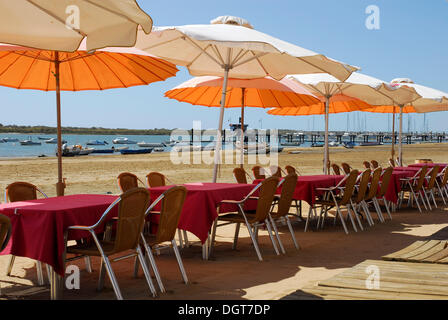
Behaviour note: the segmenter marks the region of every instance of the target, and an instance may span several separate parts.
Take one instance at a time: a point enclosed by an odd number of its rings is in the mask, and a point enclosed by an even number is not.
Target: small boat
[[[151,153],[153,149],[151,148],[147,148],[149,149],[130,150],[120,150],[120,152],[122,155],[133,154],[146,154]]]
[[[311,147],[322,147],[325,145],[321,143],[313,143],[312,142]]]
[[[163,148],[157,148],[157,147],[153,149],[153,152],[163,152],[166,150]]]
[[[115,150],[113,149],[95,149],[91,152],[93,153],[100,154],[107,154],[114,153]]]
[[[57,138],[51,138],[46,140],[45,139],[45,143],[50,144],[57,144],[58,142]],[[68,143],[67,142],[66,140],[62,140],[62,144]]]
[[[52,138],[46,137],[38,137],[38,140],[48,140]]]
[[[95,150],[92,148],[84,148],[80,145],[76,145],[70,146],[64,145],[62,149],[62,156],[66,157],[77,156],[87,155],[93,152]]]
[[[380,142],[364,142],[359,144],[361,146],[379,146],[384,144]]]
[[[301,143],[299,142],[285,142],[281,143],[282,146],[286,146],[297,147],[301,145]]]
[[[6,138],[1,139],[5,142],[19,142],[19,139],[15,138],[6,137]]]
[[[343,143],[343,145],[345,148],[352,149],[355,147],[355,144],[351,142],[347,142]]]
[[[93,152],[94,150],[94,148],[87,148],[81,147],[79,154],[80,155],[87,155]]]
[[[330,148],[331,147],[335,147],[339,146],[339,143],[335,142],[336,141],[332,141],[330,142],[329,143]]]
[[[114,145],[115,144],[137,144],[137,142],[124,137],[120,137],[113,140]]]
[[[142,141],[144,142],[139,142],[136,144],[140,147],[145,148],[163,148],[167,146],[163,143],[149,143]]]
[[[96,140],[90,140],[85,144],[88,145],[107,145],[108,143],[106,141]]]
[[[32,141],[32,139],[30,136],[29,139],[21,141],[20,142],[21,145],[28,146],[37,145],[41,145],[41,142],[38,142]]]

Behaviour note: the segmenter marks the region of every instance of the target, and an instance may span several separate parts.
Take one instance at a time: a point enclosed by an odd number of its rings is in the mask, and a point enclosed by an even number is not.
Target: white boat
[[[38,142],[32,141],[32,139],[30,136],[29,139],[21,141],[20,142],[21,145],[29,146],[34,145],[41,145],[41,142]]]
[[[96,140],[90,140],[85,144],[88,145],[107,145],[108,143],[106,141]]]
[[[45,143],[50,144],[57,144],[58,141],[57,138],[51,138],[47,140],[45,140]],[[67,142],[66,140],[62,140],[62,144],[68,143]]]
[[[87,155],[93,152],[95,150],[92,148],[85,148],[80,145],[67,146],[65,143],[62,149],[62,156],[76,156]]]
[[[114,150],[114,152],[120,152],[122,150],[128,150],[129,148],[129,146],[124,146],[122,147],[112,147]]]
[[[144,141],[136,143],[138,146],[144,148],[163,148],[167,146],[163,143],[148,143]]]
[[[17,138],[13,138],[8,137],[1,139],[5,142],[19,142],[19,139]]]
[[[137,144],[137,142],[124,137],[119,137],[113,140],[114,145],[115,144]]]

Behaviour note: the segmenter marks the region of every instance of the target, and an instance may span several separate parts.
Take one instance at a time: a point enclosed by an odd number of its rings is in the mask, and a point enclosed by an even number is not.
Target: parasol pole
[[[399,136],[399,165],[402,166],[402,143],[403,125],[403,105],[400,105],[400,111]]]
[[[241,148],[240,153],[241,151],[240,158],[240,164],[241,168],[244,168],[244,117],[245,99],[245,94],[246,88],[242,88],[242,99],[241,118]]]
[[[323,171],[325,175],[328,174],[329,151],[329,102],[330,96],[326,95],[328,96],[325,96],[325,132],[324,161],[324,166]]]
[[[394,160],[395,154],[395,106],[393,106],[393,111],[392,128],[392,143],[391,156],[393,161],[395,162],[395,158]]]
[[[220,111],[219,126],[217,134],[217,141],[215,149],[214,165],[213,172],[213,183],[216,183],[217,179],[218,167],[221,162],[222,135],[223,120],[225,107],[226,97],[228,78],[230,68],[227,64],[224,69],[225,70],[224,74],[224,78],[222,92]]]
[[[55,68],[56,90],[57,117],[57,146],[58,168],[58,181],[56,185],[57,196],[63,196],[64,194],[65,184],[63,183],[62,172],[62,145],[61,122],[61,109],[60,86],[60,67],[59,52],[55,51]]]

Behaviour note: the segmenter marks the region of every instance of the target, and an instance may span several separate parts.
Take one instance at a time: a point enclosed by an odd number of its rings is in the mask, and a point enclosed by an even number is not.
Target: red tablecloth
[[[316,197],[324,194],[324,192],[316,190],[318,188],[327,188],[336,186],[343,178],[345,176],[339,175],[310,175],[306,176],[298,176],[297,186],[296,187],[293,198],[296,200],[301,200],[305,201],[312,206],[315,203]],[[252,183],[257,184],[263,180],[257,179]],[[279,193],[282,191],[279,189]]]
[[[446,167],[448,164],[444,163],[418,163],[416,164],[411,164],[407,167],[415,167],[420,168],[426,165],[429,168],[431,168],[437,165],[442,169]]]
[[[385,195],[386,200],[390,201],[396,204],[397,204],[398,200],[398,195],[401,191],[401,183],[402,183],[400,179],[406,178],[414,176],[415,172],[411,170],[412,171],[406,170],[394,170],[389,184],[388,189]]]
[[[28,201],[0,204],[0,213],[10,217],[12,224],[12,233],[8,246],[0,254],[10,254],[27,257],[40,261],[52,266],[59,275],[64,275],[62,256],[64,248],[64,233],[68,226],[77,225],[90,226],[97,222],[106,209],[117,197],[108,195],[69,195],[71,196],[58,197]],[[85,232],[69,232],[69,240],[75,240],[87,235]],[[108,219],[117,216],[118,209],[116,206],[112,212],[108,215]],[[17,208],[16,214],[14,213]]]
[[[217,207],[222,200],[242,200],[255,186],[251,184],[217,183],[190,183],[182,185],[187,188],[187,195],[179,222],[178,229],[186,230],[194,234],[204,243],[207,239],[208,233],[212,226],[214,221],[217,217]],[[160,187],[150,188],[151,200],[153,201],[172,186],[164,186]],[[233,211],[237,211],[236,205],[226,205],[221,207],[220,213]],[[254,209],[254,201],[250,205],[250,209]]]

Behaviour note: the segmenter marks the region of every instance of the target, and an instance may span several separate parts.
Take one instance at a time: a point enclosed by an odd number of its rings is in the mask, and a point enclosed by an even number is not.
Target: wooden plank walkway
[[[417,241],[405,248],[401,250],[391,254],[382,257],[383,260],[392,261],[397,261],[427,263],[448,264],[448,241],[444,240],[426,240],[424,241]]]
[[[448,300],[448,265],[437,264],[376,260],[367,260],[327,280],[320,281],[316,284],[310,285],[284,298],[285,300],[308,299],[338,299],[336,300],[349,299],[404,300]],[[378,287],[372,288],[370,280],[371,272],[367,269],[372,266],[378,271]],[[419,246],[415,245],[414,249],[418,249],[422,244]]]

